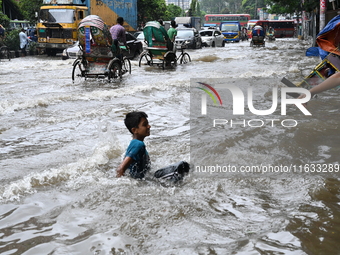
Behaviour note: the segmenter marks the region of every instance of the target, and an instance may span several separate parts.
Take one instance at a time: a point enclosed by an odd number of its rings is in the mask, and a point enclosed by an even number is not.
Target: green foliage
[[[292,13],[297,12],[300,10],[301,10],[301,5],[300,1],[292,0],[272,0],[272,4],[270,10],[271,13],[284,14],[288,14]]]
[[[37,43],[33,41],[31,41],[28,46],[28,50],[33,52],[37,50],[36,49]]]
[[[225,0],[202,0],[200,3],[201,9],[205,11],[206,13],[217,14],[221,13],[222,10],[225,9],[227,1]]]
[[[4,42],[7,47],[11,50],[19,50],[20,48],[19,30],[12,30],[8,32],[6,32],[6,37],[4,38]]]
[[[199,2],[196,0],[192,0],[191,3],[190,8],[188,14],[188,16],[199,17],[201,17],[202,20],[205,14],[205,12],[201,11],[201,9],[200,2]]]
[[[33,23],[36,23],[37,19],[35,16],[35,13],[38,12],[43,3],[43,0],[20,0],[19,5],[22,12],[24,16],[24,19],[28,20]]]
[[[169,4],[168,6],[167,4],[167,9],[166,14],[164,18],[164,20],[172,20],[176,17],[182,16],[182,9],[178,6],[173,4]]]
[[[320,1],[318,0],[304,0],[303,6],[303,10],[307,12],[311,12],[320,6]]]
[[[166,5],[165,0],[139,0],[137,1],[138,15],[138,21],[137,19],[138,24],[144,23],[144,24],[149,21],[168,18],[167,17],[167,9]]]
[[[3,27],[7,29],[8,27],[9,29],[10,19],[7,17],[8,16],[0,12],[0,23]]]

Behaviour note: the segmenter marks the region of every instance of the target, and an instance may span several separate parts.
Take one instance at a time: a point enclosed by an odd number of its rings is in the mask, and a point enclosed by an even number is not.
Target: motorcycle
[[[275,41],[275,37],[274,32],[269,32],[268,31],[267,36],[268,41]]]

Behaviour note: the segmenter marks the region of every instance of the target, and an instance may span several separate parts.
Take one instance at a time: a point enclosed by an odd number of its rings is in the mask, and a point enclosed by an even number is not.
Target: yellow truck
[[[43,0],[43,5],[40,9],[38,17],[37,30],[38,41],[37,44],[37,48],[40,53],[44,52],[50,56],[54,56],[58,53],[60,53],[66,48],[74,44],[78,40],[77,35],[77,29],[80,21],[88,15],[97,15],[101,17],[108,26],[114,25],[118,16],[122,16],[125,21],[124,25],[127,31],[135,31],[137,26],[137,0],[119,0],[115,1],[109,0]]]

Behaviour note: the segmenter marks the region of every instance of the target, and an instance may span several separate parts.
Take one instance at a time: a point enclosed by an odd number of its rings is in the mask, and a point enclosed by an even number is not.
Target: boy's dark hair
[[[124,122],[127,128],[130,132],[133,135],[132,128],[138,128],[138,126],[142,118],[148,118],[148,116],[145,112],[141,112],[133,111],[135,112],[131,112],[126,115]]]

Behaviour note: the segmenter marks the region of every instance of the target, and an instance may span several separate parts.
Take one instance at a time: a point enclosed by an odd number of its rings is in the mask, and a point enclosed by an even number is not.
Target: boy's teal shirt
[[[147,151],[144,142],[136,139],[132,139],[126,151],[125,157],[129,157],[133,159],[133,163],[128,167],[129,169],[130,176],[134,178],[138,178],[141,179],[145,177],[146,171],[147,173],[150,169],[151,164],[148,152]]]

